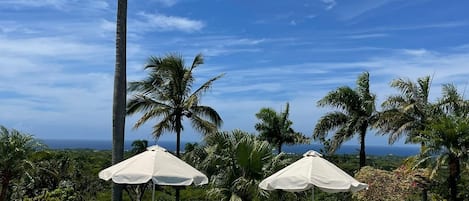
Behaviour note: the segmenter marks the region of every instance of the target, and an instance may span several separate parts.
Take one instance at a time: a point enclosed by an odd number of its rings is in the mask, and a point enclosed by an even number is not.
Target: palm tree
[[[360,168],[366,165],[365,142],[365,137],[368,129],[376,120],[375,95],[370,92],[369,85],[369,72],[364,72],[357,78],[357,88],[353,89],[347,86],[340,87],[335,90],[330,92],[317,103],[319,107],[330,106],[335,107],[339,111],[330,112],[326,114],[319,119],[313,132],[313,138],[325,142],[329,131],[336,130],[331,141],[329,152],[332,153],[336,151],[344,141],[349,140],[358,133],[360,146]]]
[[[424,138],[426,145],[421,156],[427,156],[420,159],[418,165],[428,162],[434,162],[432,165],[432,172],[431,179],[440,172],[440,169],[447,167],[449,170],[449,174],[447,179],[450,191],[450,200],[457,201],[458,192],[457,188],[459,179],[461,174],[461,166],[464,160],[467,160],[468,156],[467,148],[469,147],[469,117],[464,117],[466,118],[450,115],[444,115],[436,119],[430,121],[418,138]],[[437,160],[431,160],[435,158]]]
[[[24,134],[14,129],[9,130],[1,125],[0,127],[0,180],[1,182],[0,201],[4,201],[9,200],[8,195],[11,181],[20,177],[26,172],[34,166],[28,159],[41,145],[30,135]]]
[[[148,141],[146,140],[136,140],[134,141],[133,141],[131,145],[132,147],[132,148],[131,152],[135,155],[143,152],[146,151],[146,150],[148,146]]]
[[[282,152],[282,144],[290,144],[309,143],[309,139],[299,132],[295,132],[291,126],[294,123],[288,119],[289,115],[289,102],[286,105],[285,111],[278,113],[272,108],[262,108],[255,116],[261,121],[255,124],[255,129],[260,133],[259,138],[267,141],[271,144],[277,147],[278,154]]]
[[[145,69],[150,71],[148,77],[141,81],[133,82],[129,83],[129,90],[136,93],[130,99],[127,105],[127,114],[131,115],[139,112],[143,112],[142,117],[135,123],[134,128],[138,128],[150,119],[160,118],[159,122],[153,126],[153,136],[156,138],[160,137],[165,131],[176,133],[176,156],[180,158],[180,150],[181,132],[183,129],[183,118],[189,119],[193,128],[204,134],[214,132],[222,125],[222,120],[218,113],[212,108],[208,106],[200,105],[200,100],[203,94],[209,90],[214,82],[223,76],[222,74],[210,79],[194,91],[191,91],[194,83],[193,70],[203,63],[203,57],[200,53],[195,57],[190,67],[185,67],[184,61],[181,55],[170,54],[163,58],[155,57],[150,57]],[[176,191],[176,200],[179,200],[179,188]]]
[[[285,155],[281,154],[274,156],[271,151],[271,147],[268,142],[259,140],[254,136],[240,130],[235,130],[231,132],[217,132],[205,136],[205,145],[202,147],[197,146],[190,152],[185,154],[190,163],[194,163],[197,168],[204,171],[210,179],[212,188],[208,191],[210,196],[219,200],[234,200],[247,201],[262,198],[267,199],[268,193],[258,188],[260,181],[275,171],[284,167],[292,161],[283,159]]]
[[[428,159],[436,158],[431,177],[438,173],[439,169],[446,164],[443,163],[447,160],[447,166],[449,169],[449,175],[447,179],[449,185],[451,200],[457,200],[458,193],[457,186],[461,171],[462,162],[469,158],[467,148],[469,148],[469,100],[464,100],[464,97],[458,93],[457,88],[452,84],[445,84],[442,88],[442,98],[439,99],[436,105],[440,112],[440,115],[430,120],[422,132],[421,140],[428,144],[421,157],[422,158],[421,162],[431,161]]]
[[[379,128],[379,132],[383,134],[389,134],[389,144],[392,144],[402,137],[406,135],[406,143],[421,143],[422,147],[424,146],[424,141],[418,142],[416,137],[420,135],[419,131],[423,130],[428,120],[431,119],[434,113],[433,105],[428,100],[430,90],[431,80],[429,76],[418,78],[416,84],[409,79],[400,78],[392,81],[390,86],[397,89],[402,93],[397,95],[393,95],[387,98],[387,100],[382,103],[383,112],[381,112],[375,126]]]
[[[222,120],[218,113],[212,108],[208,106],[200,105],[200,100],[203,94],[209,90],[214,82],[223,76],[222,74],[210,79],[191,93],[192,86],[195,79],[193,76],[193,70],[201,64],[203,64],[203,58],[201,54],[197,55],[194,59],[192,65],[188,68],[184,66],[184,61],[181,55],[171,54],[163,58],[150,57],[148,64],[144,68],[149,71],[149,75],[145,80],[129,83],[129,90],[136,93],[129,100],[127,107],[127,114],[131,115],[139,112],[143,112],[142,117],[135,123],[134,127],[138,128],[149,120],[154,118],[161,117],[160,121],[153,127],[153,134],[155,138],[160,137],[165,131],[176,132],[177,138],[176,156],[180,157],[180,135],[183,128],[182,122],[184,117],[188,118],[192,124],[193,128],[205,134],[216,131],[222,125]]]
[[[113,121],[112,128],[113,132],[112,159],[112,164],[115,164],[123,160],[124,148],[124,134],[125,126],[126,104],[126,47],[127,13],[127,0],[118,0],[118,5],[116,25],[116,58],[115,69],[114,84],[113,107],[113,115],[112,117]],[[112,193],[112,201],[122,201],[122,186],[114,183]]]

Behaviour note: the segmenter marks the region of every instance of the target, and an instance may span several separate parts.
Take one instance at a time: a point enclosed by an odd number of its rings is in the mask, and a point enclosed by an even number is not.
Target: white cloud
[[[340,20],[350,20],[354,18],[358,17],[366,13],[381,7],[391,2],[397,0],[373,0],[371,1],[350,1],[346,3],[348,4],[342,4],[335,9],[334,10],[334,11],[338,16]]]
[[[411,56],[422,56],[430,54],[430,52],[428,50],[424,49],[403,49],[402,52],[403,54],[407,54]]]
[[[103,31],[110,32],[115,32],[116,30],[116,23],[105,19],[101,19],[100,22],[100,27]]]
[[[174,5],[179,1],[177,0],[152,0],[159,3],[165,6],[170,7]]]
[[[336,6],[337,4],[338,3],[334,0],[320,0],[326,5],[325,9],[328,10],[330,10]]]
[[[2,0],[0,7],[4,6],[17,9],[21,9],[35,7],[43,7],[50,8],[67,11],[71,10],[75,10],[84,9],[89,11],[92,9],[99,10],[108,9],[109,5],[106,1],[100,0]]]
[[[58,60],[63,59],[71,59],[76,60],[86,58],[92,58],[112,54],[112,48],[101,45],[93,44],[89,44],[60,37],[49,37],[27,38],[17,39],[0,37],[0,50],[3,55],[9,55],[13,57],[23,56],[32,57],[32,56],[39,57],[45,56],[49,57],[53,57]]]
[[[268,43],[272,43],[275,42],[269,39],[261,38],[246,38],[235,36],[205,35],[207,36],[197,36],[193,37],[189,36],[185,37],[172,37],[167,40],[163,40],[159,43],[159,47],[163,50],[167,52],[172,50],[173,48],[184,44],[184,53],[191,56],[202,52],[205,56],[210,56],[229,55],[237,53],[244,53],[249,52],[253,53],[262,51],[263,50],[262,46]]]
[[[361,39],[378,38],[385,37],[389,36],[389,34],[381,33],[371,33],[369,34],[357,34],[345,36],[345,38],[350,39]]]
[[[38,32],[28,27],[18,23],[14,21],[0,21],[0,34],[33,34]]]
[[[67,0],[43,0],[39,1],[35,0],[4,0],[1,2],[4,6],[5,5],[11,6],[19,8],[20,7],[47,7],[62,8],[66,4]]]
[[[54,69],[43,69],[39,71],[25,73],[11,77],[2,76],[2,82],[0,85],[0,91],[3,95],[2,100],[0,119],[4,122],[22,122],[27,125],[36,127],[40,125],[45,126],[51,126],[56,122],[60,122],[60,124],[70,126],[70,128],[100,124],[95,118],[105,118],[110,111],[112,96],[112,80],[110,74],[76,73],[60,70],[56,68]],[[34,133],[37,134],[45,134],[43,133]]]
[[[450,21],[446,22],[437,23],[421,24],[407,25],[397,26],[386,26],[378,27],[362,30],[356,31],[355,33],[379,32],[400,31],[410,31],[414,30],[431,29],[446,29],[462,27],[469,26],[469,22],[467,21]]]
[[[245,52],[243,53],[250,52],[261,52],[262,50],[258,48],[236,48],[218,47],[208,47],[210,48],[205,48],[201,50],[193,50],[195,51],[194,54],[196,54],[198,52],[202,53],[205,56],[213,57],[214,56],[228,55],[238,53]]]
[[[197,20],[193,20],[188,18],[173,16],[168,16],[161,14],[150,14],[142,12],[138,14],[144,19],[141,21],[131,21],[128,26],[135,26],[128,30],[149,31],[175,31],[192,32],[199,31],[206,26],[202,21]]]

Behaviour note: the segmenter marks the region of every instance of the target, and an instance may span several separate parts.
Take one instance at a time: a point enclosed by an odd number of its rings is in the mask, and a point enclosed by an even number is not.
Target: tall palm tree
[[[379,119],[376,123],[376,126],[381,134],[389,134],[389,144],[392,144],[402,137],[406,135],[406,143],[421,143],[423,149],[424,141],[415,141],[423,138],[415,138],[420,135],[419,132],[424,129],[426,122],[430,120],[435,112],[433,104],[428,100],[430,91],[431,81],[430,77],[428,76],[422,78],[418,78],[416,83],[408,79],[399,78],[391,82],[391,87],[398,89],[402,94],[393,95],[387,98],[382,104],[383,111],[379,115]]]
[[[124,133],[125,127],[126,105],[126,83],[127,85],[126,76],[126,42],[127,20],[127,0],[118,0],[116,27],[116,61],[115,66],[114,87],[112,125],[113,134],[112,157],[112,164],[115,164],[123,160],[124,148]],[[122,185],[117,184],[113,184],[112,197],[112,201],[122,201]]]
[[[468,155],[467,149],[469,146],[469,117],[464,117],[466,118],[450,115],[443,115],[430,121],[429,123],[417,138],[422,138],[425,140],[426,144],[425,148],[420,156],[427,156],[420,159],[418,164],[427,163],[429,162],[433,171],[430,177],[431,179],[441,171],[439,169],[448,168],[449,172],[447,180],[450,191],[450,200],[455,201],[459,200],[458,197],[458,181],[461,175],[461,167],[464,161],[467,161]]]
[[[0,125],[0,180],[1,182],[0,201],[4,201],[9,200],[8,193],[10,186],[11,181],[20,177],[26,172],[34,166],[28,159],[41,145],[30,135],[24,134],[14,129],[8,129]]]
[[[129,90],[136,93],[130,99],[127,105],[127,114],[131,115],[139,112],[143,112],[142,117],[135,123],[134,128],[139,127],[151,119],[160,118],[157,124],[153,126],[153,136],[156,138],[160,137],[165,131],[176,133],[176,156],[180,158],[180,150],[181,132],[183,129],[183,121],[186,117],[191,123],[193,128],[204,134],[215,132],[222,125],[222,120],[218,113],[211,107],[200,104],[201,97],[212,87],[213,82],[221,78],[223,74],[211,78],[194,91],[192,89],[194,82],[193,72],[199,65],[203,64],[203,56],[199,53],[194,59],[191,66],[186,67],[183,59],[181,55],[170,54],[163,58],[155,57],[150,57],[145,69],[149,71],[148,77],[141,81],[133,82],[129,83]],[[177,188],[176,193],[176,199],[179,200],[179,191]]]
[[[449,172],[447,180],[449,185],[451,200],[458,200],[458,191],[457,187],[461,172],[461,167],[465,161],[469,158],[469,154],[467,150],[469,147],[469,100],[465,100],[463,96],[459,94],[455,85],[451,84],[445,84],[442,88],[442,96],[438,101],[436,105],[441,114],[431,120],[422,132],[422,137],[428,145],[423,156],[429,156],[422,159],[422,161],[426,161],[437,156],[436,164],[433,165],[433,174],[431,176],[438,173],[438,170],[443,166],[447,165]],[[447,160],[447,164],[443,163]]]
[[[176,132],[177,138],[176,156],[180,157],[180,135],[183,128],[183,118],[189,119],[193,128],[205,134],[216,131],[222,125],[222,120],[218,113],[212,108],[208,106],[200,105],[200,100],[204,93],[212,87],[213,82],[224,76],[222,74],[210,79],[194,91],[191,91],[195,79],[193,76],[193,70],[203,63],[203,58],[201,54],[197,55],[194,59],[191,67],[185,67],[183,57],[174,53],[162,58],[156,57],[151,57],[144,69],[149,70],[149,76],[143,80],[129,83],[129,90],[136,93],[129,99],[127,106],[127,114],[131,115],[139,112],[143,112],[142,117],[135,123],[134,127],[138,128],[149,120],[155,118],[161,118],[157,124],[153,126],[153,135],[157,138],[161,136],[165,131]]]
[[[375,106],[375,95],[370,92],[369,85],[369,72],[364,72],[358,77],[356,90],[346,86],[340,87],[335,90],[330,92],[318,102],[318,107],[331,106],[339,110],[337,111],[327,113],[318,120],[313,132],[313,138],[325,142],[329,131],[336,130],[331,140],[330,148],[329,152],[332,153],[336,151],[344,141],[349,140],[358,133],[360,146],[360,168],[366,165],[365,138],[367,131],[373,124],[377,118]]]
[[[255,128],[259,133],[259,139],[268,141],[271,144],[277,147],[278,154],[282,152],[282,144],[290,144],[309,143],[309,139],[305,136],[299,132],[295,132],[291,127],[293,123],[289,118],[289,103],[287,103],[284,112],[277,113],[274,109],[270,108],[262,108],[255,116],[261,121],[255,124]]]

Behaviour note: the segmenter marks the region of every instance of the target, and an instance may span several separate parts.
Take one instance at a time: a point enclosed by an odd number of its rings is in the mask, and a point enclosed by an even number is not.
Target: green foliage
[[[445,84],[442,88],[442,97],[435,103],[429,102],[430,77],[419,78],[415,83],[407,79],[397,79],[392,82],[391,86],[396,88],[402,93],[398,95],[390,96],[382,105],[385,110],[379,114],[379,119],[375,125],[384,134],[389,134],[389,142],[393,143],[405,134],[407,135],[406,142],[421,144],[421,153],[407,160],[416,168],[421,167],[427,167],[431,172],[429,176],[432,195],[434,197],[450,198],[452,200],[456,200],[466,196],[465,193],[460,194],[460,184],[465,182],[461,176],[461,167],[467,166],[469,141],[469,101],[459,94],[455,86],[451,84]],[[446,189],[442,187],[447,185]]]
[[[210,184],[211,188],[207,191],[209,196],[217,200],[248,200],[267,199],[269,193],[257,188],[260,181],[268,175],[281,168],[286,166],[290,161],[285,159],[283,154],[274,156],[270,145],[265,141],[261,141],[255,136],[239,130],[235,130],[231,132],[219,132],[207,135],[205,138],[206,145],[193,148],[191,152],[187,152],[184,157],[189,163],[193,164],[199,169],[205,172],[210,179]]]
[[[28,160],[30,155],[31,155],[40,147],[40,143],[35,140],[32,135],[25,134],[18,131],[14,129],[8,129],[0,125],[0,180],[1,182],[0,201],[8,200],[11,182],[15,180],[20,178],[23,174],[28,174],[30,170],[34,168],[34,165]]]
[[[233,197],[241,198],[244,193],[251,193],[258,196],[252,198],[252,200],[292,200],[307,201],[311,199],[311,191],[299,193],[280,192],[263,192],[254,184],[300,158],[302,155],[293,155],[281,154],[277,156],[273,155],[263,159],[264,154],[271,153],[271,149],[264,148],[258,144],[267,144],[241,131],[237,132],[233,132],[210,136],[204,144],[194,145],[190,152],[184,153],[184,158],[195,158],[192,162],[188,159],[186,160],[201,170],[208,169],[204,172],[209,176],[211,184],[202,186],[192,186],[181,189],[181,200],[198,200],[217,201]],[[111,183],[100,180],[97,176],[99,171],[111,165],[110,156],[110,151],[77,150],[48,150],[34,153],[29,159],[37,167],[29,176],[25,175],[14,184],[19,188],[13,189],[14,200],[41,198],[47,196],[52,200],[62,196],[75,196],[74,200],[100,200],[107,201],[111,199]],[[359,160],[356,155],[331,155],[326,157],[353,176]],[[386,166],[392,170],[402,161],[403,157],[370,157],[367,163],[382,167]],[[326,193],[316,189],[315,194],[316,199],[323,200],[350,200],[351,193],[342,193],[334,194]],[[156,192],[156,200],[174,200],[175,192],[174,188],[158,186]],[[242,144],[236,149],[248,149],[256,153],[244,160],[243,165],[237,164],[238,155],[252,154],[241,151],[235,151],[237,144]],[[142,200],[151,200],[151,191],[148,187]],[[123,193],[123,200],[128,201],[132,200],[127,193]],[[229,170],[228,165],[232,161],[236,167]],[[259,174],[259,160],[264,164]],[[225,176],[230,177],[229,181],[221,182],[225,178],[229,180]],[[63,183],[67,184],[69,188],[65,187]],[[47,168],[54,171],[45,171]],[[243,141],[245,135],[249,136]],[[242,175],[243,179],[238,179]],[[72,194],[70,189],[74,189]],[[128,156],[132,155],[129,151]]]
[[[357,80],[357,88],[341,87],[331,92],[318,102],[319,106],[331,106],[339,110],[322,116],[314,130],[314,138],[323,141],[327,151],[335,150],[343,142],[358,134],[363,142],[366,131],[370,125],[380,128],[380,132],[390,134],[390,144],[405,135],[408,142],[422,142],[421,154],[405,159],[407,167],[402,165],[403,158],[395,156],[369,156],[343,155],[328,154],[324,157],[351,175],[357,172],[357,166],[364,161],[373,167],[364,167],[355,176],[360,181],[370,184],[369,190],[356,193],[325,193],[316,189],[314,198],[322,200],[416,200],[426,194],[429,200],[469,200],[469,158],[467,150],[469,146],[469,101],[458,93],[455,86],[450,84],[444,85],[442,96],[436,103],[429,103],[428,98],[430,83],[429,77],[421,78],[415,83],[409,80],[397,79],[390,85],[400,90],[401,94],[389,97],[383,104],[384,111],[375,116],[374,104],[375,96],[369,92],[369,73],[363,73]],[[202,187],[186,187],[182,189],[181,200],[238,200],[242,201],[279,200],[311,200],[311,192],[290,193],[279,191],[268,192],[257,188],[260,181],[301,157],[300,155],[274,154],[269,143],[240,130],[229,132],[211,132],[222,123],[215,111],[207,106],[199,106],[200,98],[220,76],[214,77],[192,93],[191,88],[193,83],[192,70],[204,62],[201,55],[197,55],[191,67],[184,67],[182,58],[176,54],[161,58],[152,57],[146,67],[150,75],[145,79],[130,85],[130,89],[137,92],[127,107],[128,113],[145,112],[136,126],[152,118],[163,118],[155,127],[155,132],[176,130],[178,134],[183,128],[181,122],[183,117],[191,120],[194,127],[205,134],[204,143],[187,144],[183,159],[205,173],[210,179],[210,184]],[[74,201],[111,199],[111,184],[98,179],[98,172],[111,165],[111,152],[88,150],[40,150],[41,146],[30,135],[0,127],[0,180],[2,184],[0,200],[69,200]],[[268,140],[275,145],[292,142],[283,137],[296,133],[291,128],[292,123],[288,118],[289,108],[288,103],[285,111],[278,113],[265,107],[256,115],[261,121],[256,127],[261,134],[261,139]],[[158,186],[156,190],[157,200],[174,200],[175,188]],[[129,156],[144,151],[148,143],[144,140],[133,142],[133,150],[125,154]],[[142,185],[148,189],[143,195],[143,200],[151,199],[150,185]],[[135,200],[130,194],[124,194],[123,200]],[[334,137],[327,139],[329,131],[335,131]],[[180,114],[169,118],[168,114]],[[268,134],[277,132],[275,137]],[[129,185],[128,190],[134,188]]]
[[[22,187],[14,189],[13,195],[18,199],[23,198],[37,199],[42,198],[51,198],[68,195],[73,196],[75,200],[95,200],[98,193],[110,187],[107,183],[97,178],[98,172],[106,167],[111,165],[111,155],[110,151],[76,150],[45,150],[47,151],[37,152],[30,157],[30,161],[35,164],[35,168],[26,176],[17,181],[16,184]],[[72,192],[75,194],[66,194]]]
[[[255,128],[259,133],[259,139],[267,141],[277,148],[278,153],[281,153],[283,144],[291,144],[289,145],[304,143],[309,143],[310,139],[298,132],[295,132],[291,127],[293,123],[289,118],[289,105],[287,102],[286,107],[284,112],[276,113],[274,109],[270,108],[262,108],[255,116],[261,121],[255,124]]]
[[[400,78],[392,81],[390,85],[401,93],[399,94],[389,96],[382,104],[383,111],[379,113],[378,121],[375,124],[381,134],[389,134],[389,143],[392,144],[405,135],[407,143],[423,143],[424,141],[415,139],[415,137],[420,136],[419,131],[423,129],[427,121],[432,118],[435,112],[434,107],[428,99],[430,91],[431,81],[430,77],[428,76],[422,78],[418,78],[416,83],[408,79]]]
[[[131,153],[133,153],[135,155],[143,152],[146,151],[146,150],[148,146],[148,141],[146,140],[136,140],[134,141],[133,141],[131,145],[132,147]]]
[[[59,187],[51,191],[45,190],[42,194],[37,196],[33,198],[24,198],[25,201],[44,201],[42,200],[49,201],[65,201],[63,200],[72,201],[81,201],[80,195],[78,193],[73,187],[72,185],[67,182],[63,182]]]
[[[461,173],[467,165],[469,156],[467,149],[469,146],[469,101],[464,99],[457,91],[455,86],[448,84],[443,86],[442,91],[442,96],[435,105],[433,103],[433,110],[438,112],[430,118],[422,125],[418,135],[412,138],[418,141],[424,142],[425,146],[423,146],[420,154],[414,157],[414,163],[416,167],[421,166],[427,167],[431,170],[430,179],[434,180],[436,184],[446,183],[449,189],[449,195],[445,195],[448,191],[444,192],[438,192],[444,197],[453,200],[458,200],[460,196],[461,188],[458,187],[461,182]],[[446,180],[438,181],[437,176],[441,177],[445,174]]]
[[[212,108],[208,106],[200,105],[200,101],[202,97],[212,86],[213,82],[221,78],[223,74],[212,78],[193,91],[191,90],[194,83],[193,70],[203,63],[203,56],[200,54],[195,57],[191,66],[186,67],[183,59],[181,55],[170,54],[165,57],[150,57],[145,68],[148,72],[148,76],[141,81],[133,82],[129,82],[129,91],[134,92],[133,96],[129,100],[127,106],[127,114],[143,113],[139,120],[134,124],[136,129],[151,119],[159,118],[158,123],[153,126],[153,134],[156,139],[165,132],[175,132],[177,136],[176,142],[177,146],[176,154],[179,158],[180,134],[183,129],[182,118],[187,118],[191,123],[193,128],[198,131],[205,134],[215,132],[222,125],[222,120],[218,113]]]
[[[323,142],[327,142],[328,152],[333,153],[340,147],[343,142],[350,140],[353,136],[358,135],[361,146],[360,151],[360,167],[364,166],[366,162],[365,145],[365,138],[367,130],[373,125],[376,120],[377,116],[375,108],[375,95],[370,92],[369,85],[369,72],[365,72],[358,77],[356,90],[346,86],[337,88],[336,90],[330,92],[324,97],[318,101],[318,107],[331,106],[339,110],[327,113],[318,120],[313,132],[313,139]],[[333,137],[330,139],[326,139],[330,131],[334,131]]]

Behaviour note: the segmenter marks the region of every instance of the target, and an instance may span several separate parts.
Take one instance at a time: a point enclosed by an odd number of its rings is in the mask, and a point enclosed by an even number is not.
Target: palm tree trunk
[[[457,197],[458,193],[457,188],[457,181],[459,177],[460,173],[460,164],[459,159],[455,156],[450,156],[448,162],[450,174],[448,178],[448,180],[450,191],[451,200],[453,201],[457,201],[458,200]]]
[[[422,190],[422,201],[427,201],[428,200],[427,191],[428,191],[427,187],[424,187]]]
[[[123,160],[124,146],[125,114],[126,116],[126,34],[127,0],[118,0],[118,4],[116,28],[116,57],[115,70],[114,85],[113,108],[113,137],[112,160],[112,164],[115,164]],[[118,184],[113,184],[112,195],[112,201],[122,201],[122,194],[123,186]]]
[[[365,144],[366,128],[364,130],[363,128],[360,134],[360,152],[359,156],[360,158],[359,167],[361,168],[365,166],[366,166],[366,161]]]
[[[420,158],[424,158],[428,156],[428,153],[425,154],[425,150],[427,149],[426,145],[424,141],[421,141],[420,144],[420,154],[419,152]],[[429,162],[428,161],[424,161],[418,165],[421,167],[427,167]]]
[[[180,157],[180,138],[182,126],[182,118],[178,116],[177,118],[176,116],[176,133],[177,137],[176,142],[176,155],[179,159]]]
[[[177,136],[176,149],[176,155],[179,159],[180,157],[180,138],[182,126],[182,120],[181,116],[176,116],[176,132]],[[175,188],[176,192],[176,201],[179,201],[180,199],[180,191],[179,187],[176,186]]]
[[[7,175],[7,177],[2,178],[1,190],[0,195],[0,201],[6,201],[8,191],[9,181],[10,183],[10,179]]]

